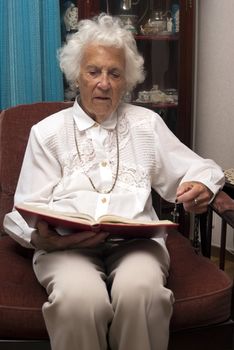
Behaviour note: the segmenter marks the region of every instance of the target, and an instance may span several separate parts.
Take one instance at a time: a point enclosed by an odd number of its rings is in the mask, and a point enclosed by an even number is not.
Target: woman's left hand
[[[199,214],[205,212],[207,209],[209,203],[213,195],[213,194],[205,185],[200,182],[196,182],[190,181],[192,182],[185,182],[180,185],[177,190],[176,197],[177,195],[177,202],[179,203],[183,203],[183,204],[185,211],[192,212]]]

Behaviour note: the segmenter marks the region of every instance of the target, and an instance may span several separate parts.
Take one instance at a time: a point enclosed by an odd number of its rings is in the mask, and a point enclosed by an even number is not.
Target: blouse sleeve
[[[22,201],[38,202],[41,204],[48,204],[52,195],[52,191],[54,187],[61,179],[61,167],[59,162],[47,144],[46,140],[42,138],[37,128],[36,124],[32,129],[30,135],[24,158],[15,194],[14,203],[24,202]]]
[[[34,126],[31,131],[23,162],[14,198],[14,204],[22,202],[35,202],[46,205],[50,202],[50,200],[54,186],[61,180],[61,168],[59,162],[51,152],[42,138],[41,138],[36,126]],[[14,239],[22,245],[26,247],[32,248],[30,241],[31,239],[31,235],[34,230],[33,228],[29,227],[27,223],[17,211],[13,209],[13,211],[7,214],[4,219],[4,227],[6,232]]]
[[[152,185],[155,190],[165,199],[169,201],[174,201],[175,199],[177,186],[186,181],[197,181],[202,183],[210,189],[214,195],[221,189],[224,184],[224,175],[222,170],[212,159],[205,159],[201,157],[186,146],[170,131],[160,116],[156,115],[153,122],[153,127],[155,135],[155,146],[156,170]]]

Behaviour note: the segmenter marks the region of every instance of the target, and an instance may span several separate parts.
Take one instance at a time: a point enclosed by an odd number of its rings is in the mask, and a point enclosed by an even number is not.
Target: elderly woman
[[[32,128],[15,196],[15,204],[22,202],[32,202],[54,209],[73,213],[80,212],[87,213],[95,217],[109,213],[136,219],[158,219],[152,206],[151,188],[155,189],[165,200],[182,202],[187,211],[199,213],[205,211],[209,202],[223,184],[223,172],[212,160],[204,160],[182,144],[170,131],[156,113],[144,108],[123,103],[122,99],[125,93],[131,91],[135,85],[144,80],[143,59],[139,54],[132,34],[122,27],[118,20],[106,15],[101,15],[93,20],[82,20],[79,25],[79,31],[71,36],[59,54],[61,68],[71,86],[80,90],[73,107],[59,112],[43,120]],[[63,236],[50,228],[46,222],[39,222],[36,229],[28,225],[15,209],[14,210],[5,217],[5,230],[21,244],[35,248],[33,265],[36,276],[48,294],[48,300],[43,306],[43,314],[53,350],[105,350],[108,346],[113,350],[166,350],[168,345],[169,325],[173,304],[173,293],[165,287],[169,266],[169,258],[165,243],[166,236],[153,239],[111,240],[106,233],[82,232]]]

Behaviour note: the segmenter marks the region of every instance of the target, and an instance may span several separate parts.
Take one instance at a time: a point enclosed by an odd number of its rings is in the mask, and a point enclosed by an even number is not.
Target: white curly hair
[[[60,67],[65,76],[68,83],[69,83],[70,87],[74,89],[79,74],[82,55],[86,46],[91,43],[95,43],[102,44],[106,46],[112,46],[124,49],[126,66],[125,72],[126,86],[126,91],[130,91],[139,83],[143,82],[145,78],[144,65],[143,57],[139,54],[133,34],[129,31],[125,29],[120,19],[106,14],[100,14],[99,16],[89,19],[81,20],[78,25],[78,31],[68,37],[67,41],[64,45],[58,52],[58,58],[60,63]]]

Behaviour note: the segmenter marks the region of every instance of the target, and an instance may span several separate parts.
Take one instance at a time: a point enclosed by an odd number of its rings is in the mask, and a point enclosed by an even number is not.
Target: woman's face
[[[125,92],[126,83],[125,76],[125,58],[123,49],[105,46],[98,44],[90,44],[84,49],[84,53],[81,61],[79,77],[77,81],[79,85],[81,104],[86,113],[96,121],[100,123],[104,120],[109,117],[112,112],[117,108],[121,98]]]

